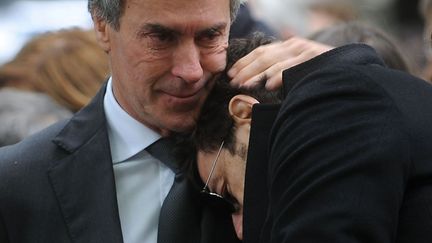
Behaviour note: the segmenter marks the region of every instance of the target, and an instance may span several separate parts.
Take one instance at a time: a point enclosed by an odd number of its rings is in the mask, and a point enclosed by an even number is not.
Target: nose
[[[235,213],[237,214],[232,214],[232,219],[235,230],[237,237],[241,240],[243,240],[243,214],[241,213]]]
[[[199,47],[195,44],[193,40],[190,40],[180,44],[177,48],[173,55],[173,61],[172,74],[177,77],[181,78],[187,82],[198,82],[203,76],[203,68],[201,65],[200,55],[200,51]]]

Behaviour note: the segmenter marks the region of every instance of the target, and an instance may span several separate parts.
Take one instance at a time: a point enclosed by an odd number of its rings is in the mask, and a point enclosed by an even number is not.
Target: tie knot
[[[168,137],[169,138],[165,137],[158,140],[149,146],[148,146],[146,150],[154,157],[161,161],[163,163],[176,173],[180,172],[179,171],[179,166],[177,162],[173,150],[174,152],[174,140]]]

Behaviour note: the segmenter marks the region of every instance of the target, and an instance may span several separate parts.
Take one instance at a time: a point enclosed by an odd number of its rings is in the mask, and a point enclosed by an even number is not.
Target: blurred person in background
[[[432,30],[432,0],[421,0],[418,5],[420,14],[423,19],[424,28],[423,31],[423,40],[425,44],[424,46],[424,50],[426,61],[425,65],[421,74],[424,79],[432,83],[432,43],[431,39],[432,35],[431,36]]]
[[[109,72],[108,56],[98,44],[94,31],[77,28],[70,28],[61,30],[48,32],[35,36],[26,43],[19,52],[14,59],[0,67],[0,83],[1,87],[13,87],[21,89],[37,91],[45,93],[52,97],[56,102],[74,112],[76,112],[89,102],[99,89],[104,81],[108,78]]]
[[[14,144],[31,135],[41,130],[58,121],[69,118],[73,115],[69,110],[59,105],[50,97],[46,94],[32,91],[26,91],[8,87],[0,89],[0,147]]]
[[[348,0],[313,0],[308,2],[307,7],[307,16],[306,18],[308,23],[307,32],[312,33],[328,27],[336,25],[341,23],[353,21],[359,19],[359,13],[355,5]]]
[[[253,15],[258,19],[269,25],[273,29],[276,31],[281,39],[286,39],[295,36],[300,36],[304,37],[313,32],[324,27],[342,22],[356,20],[361,16],[361,11],[356,4],[353,4],[354,1],[350,0],[289,0],[285,1],[275,0],[250,0],[249,3],[250,9]]]
[[[424,39],[430,41],[432,30],[432,0],[420,0],[418,6],[418,10],[420,14],[420,15],[423,19],[424,23],[424,29],[423,33]],[[428,49],[430,49],[430,46],[428,46]]]
[[[279,36],[276,31],[271,28],[268,24],[261,20],[256,19],[251,12],[250,7],[247,3],[241,5],[237,17],[233,23],[231,27],[230,34],[230,39],[237,38],[243,38],[250,37],[255,32],[259,32],[263,33],[268,36],[272,37],[279,38]]]
[[[352,22],[347,22],[334,25],[323,29],[311,34],[308,38],[331,46],[337,47],[354,43],[361,43],[366,44],[374,48],[387,66],[390,68],[396,69],[414,74],[413,71],[412,64],[407,61],[399,43],[394,37],[377,27],[374,27],[369,24],[357,21]]]
[[[304,36],[304,31],[306,27],[305,17],[306,13],[304,6],[305,5],[304,1],[300,0],[278,1],[280,0],[248,0],[248,5],[252,16],[270,26],[277,34],[280,39],[287,39],[293,36]]]

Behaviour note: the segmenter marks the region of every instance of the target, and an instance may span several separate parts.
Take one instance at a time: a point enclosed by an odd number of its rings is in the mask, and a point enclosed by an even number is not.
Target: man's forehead
[[[171,16],[166,14],[181,15],[188,12],[188,16],[200,15],[204,18],[213,14],[217,14],[226,15],[230,16],[231,10],[231,0],[124,0],[122,3],[122,9],[126,12],[129,10],[138,9],[141,11],[145,11],[153,15],[168,18]],[[147,16],[141,16],[144,18]]]
[[[230,9],[228,0],[211,1],[207,0],[178,0],[174,1],[170,0],[128,0],[128,4],[125,5],[123,17],[132,20],[141,29],[151,28],[153,30],[164,30],[175,31],[179,33],[187,33],[203,31],[211,29],[228,29],[231,23],[230,16]]]

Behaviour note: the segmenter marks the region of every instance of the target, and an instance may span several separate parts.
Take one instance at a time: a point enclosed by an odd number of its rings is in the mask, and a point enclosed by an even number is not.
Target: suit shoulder
[[[29,165],[33,163],[38,163],[38,161],[45,161],[56,156],[59,153],[58,146],[52,142],[53,138],[61,131],[67,122],[67,119],[54,124],[43,130],[13,145],[11,145],[0,148],[0,175],[7,172],[8,168],[13,167],[18,163],[23,163]]]

